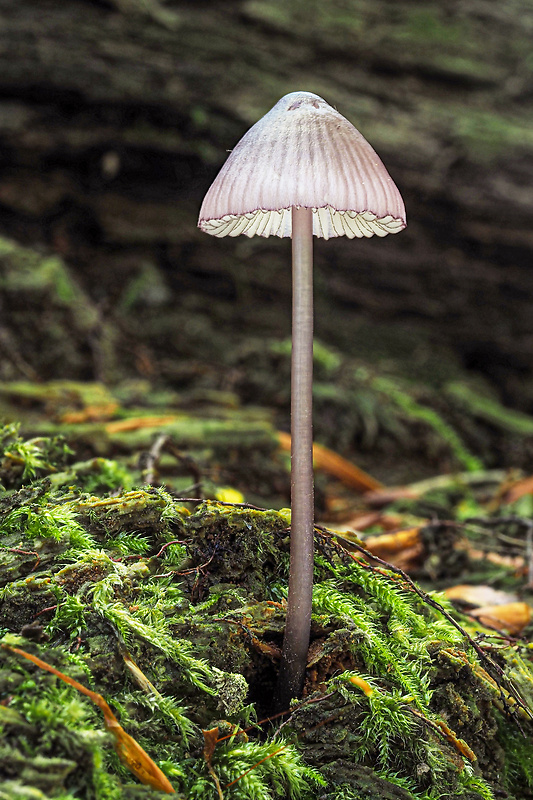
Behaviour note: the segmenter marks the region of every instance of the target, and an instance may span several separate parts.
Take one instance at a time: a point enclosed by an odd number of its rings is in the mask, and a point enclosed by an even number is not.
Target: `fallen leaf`
[[[132,418],[109,423],[105,427],[106,433],[114,433],[134,431],[145,428],[156,428],[174,423],[181,418],[176,415],[167,415],[165,416],[149,416]]]
[[[425,547],[419,535],[420,528],[416,527],[397,531],[393,533],[370,536],[363,540],[354,531],[347,531],[340,533],[336,533],[342,546],[349,551],[353,551],[354,548],[350,546],[352,542],[356,545],[364,547],[368,552],[401,569],[408,571],[420,565],[425,553]]]
[[[507,504],[511,504],[515,502],[525,495],[533,494],[533,476],[529,476],[517,481],[508,488],[501,499],[502,503]]]
[[[408,487],[386,487],[368,492],[365,496],[365,501],[371,508],[381,508],[390,504],[400,499],[418,499],[421,493],[415,489]]]
[[[466,584],[462,584],[447,588],[443,593],[451,600],[456,600],[476,607],[491,605],[503,605],[517,602],[518,598],[515,594],[512,594],[495,589],[490,586],[484,585],[475,586]]]
[[[104,716],[104,724],[107,730],[113,735],[115,749],[120,759],[143,784],[149,785],[153,788],[166,793],[175,793],[174,789],[165,775],[137,742],[130,735],[125,732],[103,697],[99,694],[90,690],[70,677],[33,655],[21,649],[2,643],[2,647],[29,660],[42,669],[50,672],[88,697],[99,707]]]
[[[351,529],[357,531],[363,531],[371,527],[378,526],[385,530],[393,531],[399,529],[402,524],[402,519],[399,515],[385,514],[378,511],[364,512],[350,517],[347,521],[343,523],[341,527],[335,526],[335,530],[347,530]]]
[[[503,633],[507,633],[511,635],[517,635],[528,625],[531,619],[531,608],[526,602],[515,602],[502,605],[487,605],[470,612],[480,623]]]
[[[113,416],[119,408],[118,403],[111,402],[101,405],[90,405],[79,411],[74,411],[66,412],[60,415],[59,421],[66,424],[77,424],[89,421],[94,422],[105,420]]]
[[[457,544],[457,548],[467,553],[472,560],[485,560],[495,565],[509,567],[520,573],[524,570],[525,562],[523,556],[508,556],[493,552],[488,552],[475,548],[472,544],[465,540]]]
[[[219,800],[224,800],[222,790],[219,779],[213,768],[211,761],[218,740],[219,732],[219,728],[217,727],[207,730],[202,730],[204,738],[204,748],[203,753],[209,773],[213,779],[218,794]]]
[[[363,531],[370,527],[379,524],[382,518],[381,512],[376,511],[374,512],[365,512],[351,517],[347,522],[343,524],[343,528],[350,528],[359,531]]]
[[[401,552],[407,548],[411,548],[421,543],[419,526],[390,533],[382,534],[374,536],[368,536],[363,543],[365,548],[374,554],[386,560],[388,556]]]
[[[219,729],[220,728],[216,727],[208,730],[202,730],[204,738],[204,748],[203,752],[204,758],[206,762],[210,763],[218,740],[219,734]]]
[[[381,483],[349,461],[333,451],[314,442],[313,447],[313,460],[315,469],[320,470],[338,479],[345,485],[361,493],[378,490],[382,487]],[[291,449],[291,436],[287,433],[278,430],[278,438],[281,448],[289,453]]]

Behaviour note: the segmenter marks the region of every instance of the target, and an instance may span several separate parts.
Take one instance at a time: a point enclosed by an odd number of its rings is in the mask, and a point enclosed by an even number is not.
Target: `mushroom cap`
[[[200,212],[198,225],[204,231],[217,237],[247,235],[290,237],[292,230],[291,207],[304,207],[313,209],[313,234],[324,239],[345,235],[350,238],[395,233],[406,227],[405,207],[401,195],[376,152],[351,123],[317,95],[306,92],[294,92],[286,95],[244,135],[231,152],[205,197]]]

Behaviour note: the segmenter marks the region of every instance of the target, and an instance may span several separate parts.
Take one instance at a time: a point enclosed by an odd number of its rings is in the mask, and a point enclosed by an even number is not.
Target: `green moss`
[[[42,480],[0,496],[0,581],[3,585],[0,624],[12,634],[5,640],[33,652],[107,698],[124,727],[160,765],[183,796],[216,800],[218,794],[203,754],[202,731],[217,727],[228,734],[216,746],[210,762],[229,800],[322,796],[327,800],[356,797],[436,800],[444,791],[463,800],[490,800],[505,784],[523,800],[533,795],[527,763],[532,747],[505,711],[513,690],[521,695],[520,725],[530,736],[533,675],[530,653],[495,645],[487,652],[505,667],[501,689],[464,637],[438,609],[395,573],[376,569],[343,551],[327,533],[317,529],[312,644],[306,689],[308,702],[293,710],[279,738],[260,728],[241,734],[255,716],[269,711],[284,627],[290,514],[210,501],[184,506],[163,489],[132,490],[114,496],[60,495]],[[8,705],[0,707],[0,724],[7,733],[0,769],[22,797],[76,795],[80,800],[157,798],[156,791],[138,785],[113,754],[99,711],[84,697],[6,650],[0,650],[0,696]],[[28,634],[42,640],[40,645],[17,636],[21,622],[29,623]],[[339,367],[329,359],[321,360],[325,372]],[[511,753],[503,771],[506,741]],[[132,658],[144,677],[127,665]]]
[[[303,37],[316,36],[316,30],[320,30],[326,39],[336,34],[344,38],[349,34],[357,36],[364,28],[363,18],[358,12],[357,7],[345,0],[335,0],[327,5],[315,0],[295,0],[289,6],[280,0],[269,2],[262,0],[248,0],[245,5],[245,14],[254,19],[273,26],[282,30],[292,29],[295,24],[299,25],[300,32]]]
[[[508,117],[481,109],[470,109],[467,113],[463,113],[455,118],[452,128],[452,133],[465,148],[471,160],[487,165],[504,156],[511,151],[515,153],[521,150],[530,149],[533,143],[531,120]]]
[[[451,397],[463,408],[473,415],[497,426],[511,433],[526,436],[533,436],[533,417],[521,412],[503,406],[495,399],[474,390],[463,383],[454,382],[446,384],[445,391]]]
[[[35,478],[53,474],[65,464],[72,451],[67,445],[63,437],[23,439],[19,434],[19,424],[11,423],[0,427],[0,485],[6,489],[18,488],[29,483]]]
[[[86,328],[93,326],[97,320],[97,313],[93,306],[80,288],[73,280],[67,268],[62,260],[56,257],[51,257],[43,259],[41,255],[31,250],[21,248],[3,240],[0,249],[0,256],[6,260],[10,268],[3,271],[0,284],[5,290],[14,291],[19,290],[49,293],[52,301],[67,307],[76,307],[79,322]]]
[[[427,424],[448,444],[459,464],[471,471],[481,470],[482,466],[481,461],[469,452],[453,428],[434,410],[417,402],[407,392],[403,391],[390,379],[379,377],[372,380],[373,388],[384,393],[395,403],[399,406],[411,417],[422,421]]]
[[[403,36],[412,42],[416,41],[422,44],[444,47],[451,45],[459,49],[469,45],[471,41],[472,31],[467,20],[448,20],[439,8],[423,8],[409,10],[400,28],[399,37]]]
[[[505,771],[504,777],[505,781],[505,785],[509,792],[514,793],[517,783],[524,783],[533,795],[533,760],[531,754],[531,746],[526,737],[518,730],[509,731],[503,717],[499,714],[498,719],[500,728],[499,739],[506,752]]]

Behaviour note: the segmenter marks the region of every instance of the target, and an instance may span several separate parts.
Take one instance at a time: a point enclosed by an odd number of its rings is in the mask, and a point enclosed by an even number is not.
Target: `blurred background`
[[[319,94],[352,122],[380,154],[406,202],[408,229],[382,239],[316,241],[317,438],[347,455],[374,450],[381,418],[370,389],[406,407],[406,396],[439,413],[488,464],[531,464],[532,444],[518,446],[512,436],[525,432],[533,440],[533,358],[533,4],[519,1],[327,0],[0,0],[0,379],[5,383],[64,379],[136,386],[138,395],[163,387],[205,398],[214,392],[238,404],[259,403],[287,411],[290,321],[290,242],[273,238],[216,240],[195,228],[202,199],[233,144],[285,93],[301,89]],[[411,447],[437,470],[451,464],[434,449],[411,444],[414,434],[403,432],[394,452]],[[354,380],[367,389],[353,401]],[[366,465],[381,469],[368,455]]]

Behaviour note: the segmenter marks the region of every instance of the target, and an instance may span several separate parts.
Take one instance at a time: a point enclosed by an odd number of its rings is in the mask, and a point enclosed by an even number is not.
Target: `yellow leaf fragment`
[[[382,485],[379,481],[368,474],[349,461],[333,451],[317,443],[313,443],[313,460],[315,469],[320,470],[335,477],[344,484],[362,493],[381,489]],[[277,436],[282,450],[291,452],[291,436],[287,433],[278,430]]]
[[[531,608],[526,602],[513,602],[502,605],[487,605],[469,612],[471,615],[476,617],[480,623],[504,632],[514,635],[519,634],[529,623],[531,619]]]
[[[451,730],[445,722],[441,720],[436,720],[436,723],[446,738],[455,748],[458,752],[472,762],[477,760],[477,756],[463,739],[458,738],[455,733]]]
[[[224,800],[223,794],[219,779],[213,768],[211,761],[218,740],[219,732],[219,728],[217,727],[207,730],[202,730],[204,738],[204,749],[203,753],[209,773],[213,779],[218,794],[219,800]]]
[[[370,696],[373,692],[373,688],[371,687],[369,683],[362,678],[358,676],[352,676],[347,680],[351,683],[361,689],[366,696]]]
[[[384,558],[420,544],[420,526],[402,530],[391,533],[373,536],[368,536],[363,543],[366,549],[378,556]]]
[[[479,585],[459,584],[449,587],[444,590],[444,594],[452,601],[456,600],[466,604],[478,607],[488,605],[504,605],[518,601],[517,595],[495,589],[487,585]]]
[[[175,793],[174,789],[165,775],[143,749],[130,735],[125,732],[103,697],[99,694],[88,689],[77,681],[48,664],[37,657],[19,648],[2,643],[2,647],[31,661],[40,668],[53,674],[91,699],[100,709],[104,716],[104,725],[114,738],[115,749],[120,759],[141,782],[155,789],[168,793]]]
[[[219,487],[216,491],[215,495],[215,499],[222,502],[238,504],[244,503],[245,498],[243,494],[239,491],[230,487]]]

